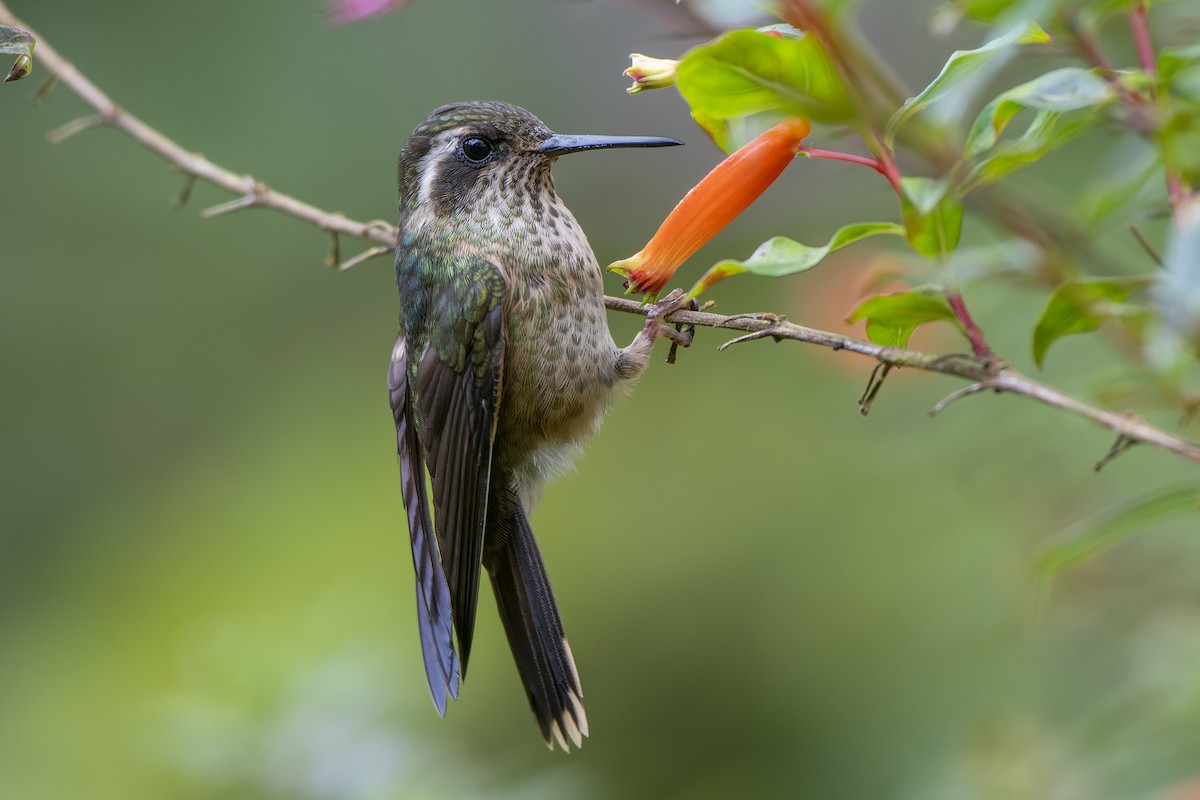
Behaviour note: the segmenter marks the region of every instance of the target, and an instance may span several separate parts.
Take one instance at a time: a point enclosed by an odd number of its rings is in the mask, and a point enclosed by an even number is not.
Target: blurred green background
[[[1063,577],[1039,609],[1033,556],[1062,527],[1156,488],[1196,477],[1192,465],[1139,448],[1094,475],[1090,466],[1111,444],[1102,429],[1011,397],[976,396],[930,421],[925,411],[958,383],[925,374],[892,375],[867,419],[855,407],[871,363],[851,355],[759,342],[716,353],[726,335],[705,329],[674,367],[658,363],[612,415],[573,473],[554,483],[534,518],[587,692],[592,739],[569,757],[544,750],[486,591],[469,680],[444,721],[428,702],[415,628],[412,575],[383,379],[396,328],[397,299],[386,258],[340,275],[321,266],[328,239],[302,223],[258,209],[204,222],[196,212],[229,196],[200,184],[183,212],[171,207],[180,176],[113,130],[89,131],[51,147],[44,133],[88,111],[62,86],[34,109],[35,76],[0,91],[0,794],[4,800],[294,798],[363,800],[488,797],[1185,798],[1200,779],[1200,547],[1193,520],[1163,524]],[[394,160],[406,135],[434,105],[474,97],[524,104],[562,133],[659,133],[688,141],[687,149],[582,155],[556,167],[557,182],[604,264],[638,250],[676,200],[719,158],[673,92],[625,96],[627,52],[672,56],[698,41],[674,3],[429,0],[376,21],[331,30],[314,2],[12,1],[13,10],[124,106],[188,147],[313,203],[361,219],[394,218]],[[684,269],[683,283],[718,256],[742,256],[777,232],[815,243],[850,219],[894,218],[893,202],[878,176],[850,165],[805,161]],[[870,252],[861,249],[795,280],[734,280],[712,293],[724,313],[767,309],[838,331]],[[978,30],[932,42],[926,24],[930,3],[868,3],[861,24],[914,85],[929,80],[952,48],[977,44]],[[998,352],[1029,370],[1028,335],[1045,295],[1020,288],[967,294]],[[1104,341],[1065,340],[1048,359],[1047,380],[1094,396]],[[1068,193],[1079,157],[1038,168],[1040,185]],[[1090,142],[1092,169],[1120,158],[1119,142]],[[946,332],[930,331],[917,346],[961,349]],[[619,342],[638,322],[613,316]]]

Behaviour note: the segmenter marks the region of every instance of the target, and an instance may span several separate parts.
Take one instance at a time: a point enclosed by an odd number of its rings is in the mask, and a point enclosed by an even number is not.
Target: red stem
[[[1156,72],[1156,62],[1154,50],[1150,36],[1145,3],[1140,0],[1129,11],[1130,26],[1135,44],[1143,70],[1150,76],[1154,76]]]
[[[974,320],[966,306],[962,294],[955,290],[946,289],[944,293],[947,300],[956,317],[963,327],[972,348],[974,355],[986,363],[991,362],[995,357],[993,352],[985,340],[982,331]]]
[[[859,155],[804,146],[797,151],[813,158],[842,161],[859,164],[870,167],[883,175],[887,174],[884,167],[878,159]]]

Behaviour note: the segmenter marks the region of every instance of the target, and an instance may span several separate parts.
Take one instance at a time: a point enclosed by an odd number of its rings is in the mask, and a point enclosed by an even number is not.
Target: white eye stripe
[[[436,146],[431,148],[421,160],[418,169],[420,180],[418,197],[421,203],[430,203],[433,199],[432,195],[440,174],[442,160],[445,154],[453,152],[457,146],[457,139],[451,138],[440,141]]]

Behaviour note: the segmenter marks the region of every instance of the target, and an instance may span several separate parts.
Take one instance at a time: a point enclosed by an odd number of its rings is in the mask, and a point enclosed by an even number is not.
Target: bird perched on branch
[[[659,335],[690,343],[660,320],[682,305],[677,292],[650,308],[645,325],[626,348],[617,347],[606,324],[601,270],[581,227],[555,191],[550,167],[562,155],[604,148],[680,145],[666,137],[558,136],[526,110],[500,102],[469,102],[438,107],[415,129],[399,159],[399,238],[395,264],[402,311],[388,379],[416,577],[419,630],[428,685],[438,712],[444,715],[448,696],[455,699],[470,656],[482,566],[488,571],[499,611],[528,698],[548,746],[579,746],[588,732],[579,678],[529,517],[548,478],[565,468],[581,443],[594,432],[618,387],[643,372]],[[426,472],[432,489],[432,509],[426,491]]]

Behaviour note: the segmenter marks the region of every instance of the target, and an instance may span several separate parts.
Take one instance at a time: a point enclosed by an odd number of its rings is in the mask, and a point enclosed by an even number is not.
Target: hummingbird
[[[475,101],[437,107],[412,133],[398,158],[399,234],[395,265],[401,307],[400,330],[389,368],[389,386],[416,579],[418,621],[425,672],[436,711],[444,717],[448,697],[456,699],[470,657],[481,574],[485,568],[528,700],[549,748],[579,746],[589,733],[579,677],[546,570],[529,521],[547,480],[565,469],[586,438],[596,431],[611,400],[646,368],[654,343],[662,334],[686,346],[691,340],[661,321],[684,303],[677,291],[650,307],[646,322],[627,347],[617,347],[606,323],[601,270],[582,228],[555,190],[550,168],[560,156],[597,149],[679,145],[674,139],[642,136],[557,135],[527,110],[507,103]]]

